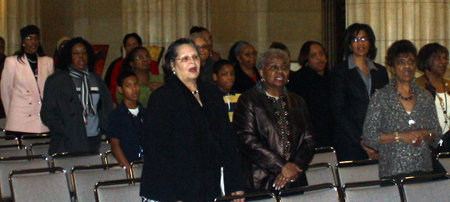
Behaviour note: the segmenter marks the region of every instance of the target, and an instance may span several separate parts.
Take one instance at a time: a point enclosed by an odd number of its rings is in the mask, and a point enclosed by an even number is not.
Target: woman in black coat
[[[221,195],[220,181],[221,177],[221,168],[223,168],[226,195],[243,195],[243,186],[236,138],[231,129],[226,109],[223,104],[223,100],[216,87],[197,79],[200,72],[200,61],[198,49],[191,39],[179,39],[170,45],[165,56],[166,70],[174,73],[168,79],[166,84],[153,92],[149,100],[143,137],[144,161],[140,194],[145,200],[168,201],[212,201]]]
[[[98,152],[101,144],[101,134],[107,132],[108,117],[113,108],[112,105],[112,99],[108,89],[94,68],[95,60],[94,52],[90,44],[85,40],[81,38],[72,38],[62,50],[57,66],[58,70],[46,80],[44,94],[44,98],[42,103],[41,116],[43,122],[50,128],[51,134],[51,140],[48,154],[67,152],[76,152],[89,151]]]
[[[375,43],[375,36],[372,29],[369,25],[355,23],[348,27],[345,33],[344,43],[346,60],[336,65],[333,69],[331,76],[331,103],[333,115],[335,119],[336,144],[337,156],[339,161],[367,159],[368,158],[378,158],[378,153],[374,150],[365,146],[362,139],[363,126],[369,102],[371,97],[376,90],[384,87],[389,81],[387,69],[383,66],[372,61],[376,58],[377,49]]]

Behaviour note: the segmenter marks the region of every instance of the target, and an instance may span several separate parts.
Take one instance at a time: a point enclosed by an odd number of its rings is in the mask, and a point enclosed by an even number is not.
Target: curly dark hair
[[[369,52],[367,57],[373,61],[376,57],[377,53],[377,49],[375,44],[376,38],[372,29],[369,25],[366,24],[354,23],[347,28],[344,35],[345,58],[348,58],[352,53],[353,55],[353,51],[351,46],[352,42],[361,30],[365,31],[368,36],[370,44]]]
[[[401,40],[394,42],[388,49],[386,55],[385,61],[386,65],[392,68],[395,68],[395,64],[396,62],[399,58],[400,57],[408,55],[408,53],[411,53],[416,61],[417,61],[417,50],[415,46],[411,41],[407,40]]]
[[[94,69],[95,63],[97,59],[94,53],[94,51],[92,47],[89,43],[89,42],[84,39],[80,37],[75,37],[77,38],[73,38],[67,42],[67,43],[61,51],[61,53],[58,59],[57,66],[56,64],[57,69],[62,70],[68,71],[69,67],[72,63],[72,48],[77,44],[81,44],[85,46],[86,48],[87,53],[88,57],[88,67],[89,71],[94,71]]]
[[[426,70],[430,71],[431,69],[432,61],[433,57],[439,54],[446,54],[448,58],[449,52],[447,48],[443,46],[438,43],[429,43],[422,47],[419,52],[417,57],[418,61],[417,63],[418,69],[425,73]]]

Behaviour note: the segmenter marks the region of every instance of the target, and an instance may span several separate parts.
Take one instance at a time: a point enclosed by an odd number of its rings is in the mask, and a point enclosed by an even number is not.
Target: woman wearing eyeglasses
[[[172,43],[169,47],[165,56],[165,72],[171,72],[165,85],[154,91],[150,97],[144,125],[143,139],[144,159],[140,195],[147,201],[214,201],[214,198],[221,196],[221,170],[222,168],[226,195],[238,195],[243,194],[243,185],[236,137],[231,130],[227,109],[223,104],[223,99],[217,87],[198,79],[200,72],[201,64],[198,48],[192,40],[183,38]]]
[[[6,115],[6,126],[7,134],[15,135],[19,137],[25,133],[31,133],[33,134],[49,132],[49,128],[41,121],[40,113],[44,90],[44,85],[47,77],[54,72],[53,64],[53,60],[45,55],[40,44],[40,32],[39,28],[33,25],[28,25],[20,30],[22,43],[19,52],[15,55],[6,58],[2,75],[1,84],[1,96]]]
[[[202,33],[199,32],[191,34],[190,39],[192,39],[196,45],[199,50],[201,61],[201,69],[199,79],[200,79],[206,82],[213,84],[215,83],[213,79],[213,65],[215,61],[210,55],[211,51],[210,47],[210,43],[209,39]]]
[[[235,64],[235,82],[233,86],[233,90],[242,93],[246,91],[255,86],[257,82],[262,78],[258,73],[256,67],[257,52],[252,45],[247,42],[243,41],[239,41],[234,44],[231,48],[229,52],[229,57],[228,57],[231,62]]]
[[[345,55],[345,60],[334,67],[331,76],[331,102],[332,110],[336,125],[335,130],[336,147],[337,155],[339,161],[354,160],[358,160],[370,158],[378,158],[377,151],[366,146],[362,140],[363,125],[370,99],[375,91],[384,87],[389,81],[387,70],[384,66],[373,62],[377,53],[377,49],[375,45],[375,36],[371,27],[366,24],[355,23],[349,26],[346,31],[344,39]]]
[[[149,71],[151,64],[151,57],[148,51],[145,47],[137,47],[132,49],[129,53],[124,61],[122,68],[122,72],[126,71],[130,71],[134,72],[137,76],[140,84],[140,95],[138,100],[146,109],[148,102],[148,100],[152,92],[164,84],[163,79],[164,81],[163,75],[157,75],[153,74]],[[122,95],[116,91],[117,102],[122,103]]]

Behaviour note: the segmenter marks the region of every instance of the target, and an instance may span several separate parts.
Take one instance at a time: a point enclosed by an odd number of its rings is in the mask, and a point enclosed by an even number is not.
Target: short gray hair
[[[196,33],[192,33],[190,36],[190,39],[194,40],[198,38],[203,38],[207,43],[209,46],[211,43],[211,41],[201,32],[194,32]]]
[[[281,49],[276,49],[272,48],[262,54],[261,57],[259,57],[256,64],[256,68],[259,70],[265,69],[264,68],[264,66],[267,61],[269,57],[276,55],[278,55],[282,57],[285,61],[285,62],[289,64],[289,58],[285,51],[279,50]]]

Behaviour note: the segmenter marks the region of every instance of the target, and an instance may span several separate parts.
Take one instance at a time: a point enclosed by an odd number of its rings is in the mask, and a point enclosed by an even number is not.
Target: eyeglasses
[[[32,39],[36,40],[40,40],[41,39],[37,36],[33,37],[32,36],[28,36],[24,38],[26,39],[24,40],[34,40]]]
[[[140,55],[136,57],[135,56],[135,60],[141,60],[145,58],[146,59],[150,60],[151,58],[151,56],[150,55],[142,56],[144,55]]]
[[[359,38],[357,37],[356,37],[352,40],[351,41],[352,43],[356,43],[360,41],[363,42],[370,40],[365,36],[364,36]]]
[[[192,55],[194,56],[184,56],[180,58],[176,58],[175,60],[179,60],[183,63],[186,63],[190,61],[191,60],[195,61],[199,61],[200,59],[201,58],[197,55]]]
[[[207,50],[211,47],[208,45],[204,45],[202,46],[198,46],[196,47],[200,50]]]
[[[255,52],[251,53],[245,53],[244,55],[247,57],[252,57],[256,58],[258,53],[259,52]]]

